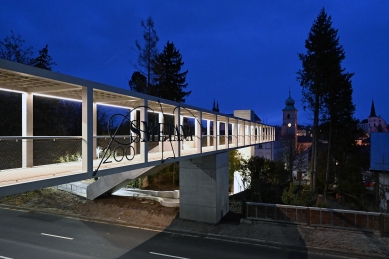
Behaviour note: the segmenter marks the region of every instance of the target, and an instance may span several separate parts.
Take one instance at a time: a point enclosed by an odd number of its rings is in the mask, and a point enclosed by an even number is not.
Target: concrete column
[[[228,195],[229,190],[228,175],[228,152],[224,152],[222,153],[216,154],[183,161],[180,162],[180,219],[186,219],[216,224],[229,210]]]
[[[207,120],[207,147],[211,146],[210,145],[210,120]]]
[[[32,93],[23,93],[22,96],[22,137],[28,137],[33,136],[33,97]],[[22,168],[33,167],[33,139],[22,139]]]
[[[92,108],[93,110],[93,143],[93,149],[92,154],[93,152],[93,159],[97,159],[96,149],[97,147],[97,138],[94,137],[97,136],[97,104],[93,102]]]
[[[148,100],[146,99],[141,99],[140,102],[140,129],[141,133],[140,150],[140,156],[141,162],[147,163],[148,161],[148,140],[149,142],[148,135],[148,130],[145,125],[148,125],[148,110],[147,108],[148,104]]]
[[[197,120],[195,120],[195,144],[197,151],[197,153],[202,153],[202,112],[200,111],[198,111],[197,116]]]
[[[93,173],[93,158],[94,160],[93,153],[93,87],[82,87],[82,171],[91,174]]]
[[[176,139],[173,143],[173,146],[175,157],[180,157],[181,155],[181,149],[182,145],[181,138],[182,138],[181,134],[181,130],[180,125],[182,125],[181,122],[182,121],[180,113],[180,107],[177,107],[174,112],[174,124],[176,128],[175,132],[174,134],[176,135]]]

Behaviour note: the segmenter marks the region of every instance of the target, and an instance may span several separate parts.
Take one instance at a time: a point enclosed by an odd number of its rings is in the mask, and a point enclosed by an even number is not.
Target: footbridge
[[[99,178],[93,188],[88,189],[88,197],[92,199],[104,193],[109,192],[131,180],[153,173],[171,163],[180,162],[180,217],[190,219],[215,223],[228,212],[228,150],[246,148],[253,149],[255,145],[274,140],[275,134],[274,127],[246,118],[241,118],[159,98],[50,71],[40,69],[0,59],[0,94],[15,93],[21,95],[21,136],[0,136],[0,197],[46,187],[93,178]],[[82,136],[34,136],[34,96],[49,98],[57,98],[81,103],[82,117]],[[123,112],[118,113],[111,117],[105,135],[97,135],[97,110],[100,105],[123,108]],[[49,125],[54,128],[60,125]],[[4,108],[1,103],[0,110]]]

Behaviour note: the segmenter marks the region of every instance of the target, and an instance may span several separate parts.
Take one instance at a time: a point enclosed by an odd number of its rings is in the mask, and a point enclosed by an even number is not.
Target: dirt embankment
[[[20,206],[32,209],[44,209],[49,211],[67,213],[93,218],[105,220],[109,220],[129,223],[135,225],[147,225],[159,227],[167,227],[173,220],[176,216],[179,210],[178,208],[172,208],[164,207],[154,201],[146,200],[130,197],[110,196],[91,201],[51,187],[21,194],[0,198],[0,204],[15,206]]]

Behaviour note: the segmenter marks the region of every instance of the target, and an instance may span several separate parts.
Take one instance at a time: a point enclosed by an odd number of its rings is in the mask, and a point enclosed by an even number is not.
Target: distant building
[[[298,110],[294,107],[295,102],[291,97],[290,92],[289,90],[289,97],[287,98],[285,102],[286,106],[285,107],[282,111],[283,111],[283,123],[281,127],[281,136],[288,136],[292,135],[296,136],[297,134],[297,114]]]
[[[236,117],[241,118],[255,122],[260,123],[261,123],[261,119],[256,115],[254,111],[250,110],[234,110],[234,114],[232,114]]]
[[[298,126],[297,132],[297,136],[307,136],[307,132],[306,128],[302,126]]]
[[[307,172],[308,168],[308,148],[311,144],[311,137],[306,135],[311,132],[304,127],[298,127],[298,110],[294,107],[295,102],[289,92],[289,96],[285,101],[285,108],[282,110],[283,118],[281,127],[277,126],[275,127],[275,140],[270,142],[256,144],[254,148],[254,156],[262,157],[274,161],[283,161],[285,158],[285,151],[288,145],[290,145],[290,136],[295,137],[298,142],[301,137],[303,141],[302,144],[304,152],[301,153],[294,162],[295,163],[294,168],[300,172]],[[261,122],[260,118],[251,110],[234,110],[234,116],[257,122]],[[242,183],[239,173],[234,173],[234,192],[242,191],[241,187]],[[241,149],[239,151],[246,159],[253,153],[248,153]]]
[[[371,140],[370,167],[370,172],[373,172],[374,174],[378,174],[378,182],[374,183],[379,186],[379,195],[380,205],[381,211],[389,212],[389,132],[372,132],[371,136]]]
[[[370,114],[368,118],[361,121],[361,122],[358,126],[366,132],[367,136],[370,136],[371,133],[376,132],[389,132],[388,125],[387,125],[385,120],[379,116],[376,115],[375,107],[374,105],[374,101],[372,101],[371,109]]]
[[[286,146],[286,142],[284,140],[291,136],[297,137],[299,132],[297,123],[298,119],[297,112],[299,111],[294,107],[295,102],[291,95],[289,91],[289,97],[285,101],[285,107],[282,111],[283,115],[283,121],[281,127],[276,127],[275,131],[276,131],[275,141],[260,144],[256,145],[254,155],[257,156],[266,158],[270,160],[276,161],[280,161],[284,158],[284,154]],[[303,134],[304,130],[301,130],[301,134]]]
[[[212,111],[219,112],[220,112],[218,103],[217,101],[215,105],[215,101],[214,99]]]

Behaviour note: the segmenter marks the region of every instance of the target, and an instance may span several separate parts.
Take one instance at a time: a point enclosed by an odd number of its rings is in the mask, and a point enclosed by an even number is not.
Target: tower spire
[[[369,117],[377,117],[375,110],[374,101],[373,99],[372,102],[372,103],[370,115]]]

